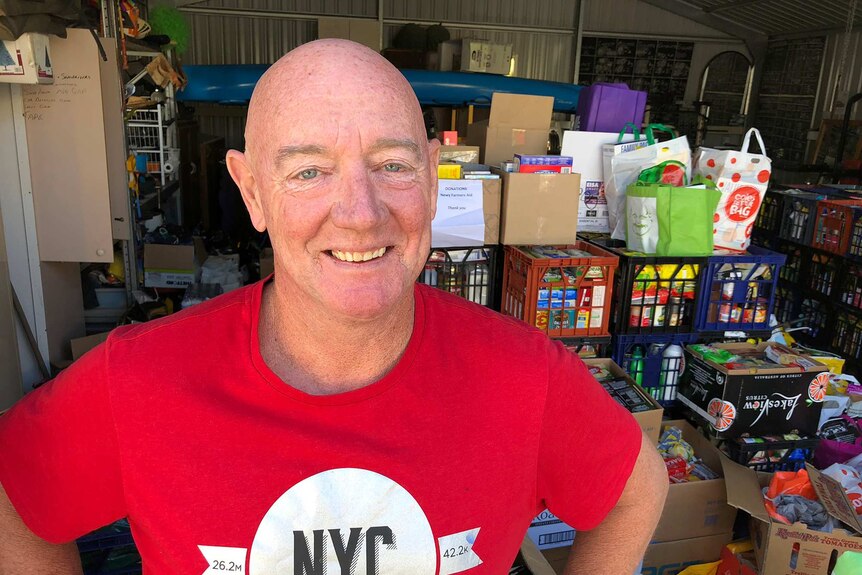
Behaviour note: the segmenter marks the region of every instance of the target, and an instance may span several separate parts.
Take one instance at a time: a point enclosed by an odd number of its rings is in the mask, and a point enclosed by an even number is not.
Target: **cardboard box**
[[[163,288],[184,288],[194,282],[197,270],[206,256],[199,239],[195,238],[195,245],[176,245],[144,244],[144,287]],[[196,247],[199,243],[200,247]]]
[[[814,401],[809,386],[819,383],[828,384],[828,374],[815,381],[819,374],[826,373],[827,368],[819,363],[804,371],[777,365],[768,369],[743,369],[729,370],[721,365],[704,359],[686,347],[685,360],[680,378],[679,400],[700,418],[711,425],[718,438],[734,438],[746,434],[754,436],[781,434],[796,431],[803,435],[814,435],[817,430],[823,401]],[[756,346],[744,344],[714,344],[735,354],[761,353],[769,344],[763,343]]]
[[[468,127],[466,144],[481,147],[480,162],[489,165],[499,165],[502,161],[511,160],[515,154],[526,154],[539,155],[546,154],[549,130],[553,107],[553,98],[545,96],[530,96],[515,94],[493,93],[490,114],[487,121],[475,122]]]
[[[329,18],[323,17],[318,19],[318,39],[329,38],[338,38],[347,39],[364,45],[375,51],[380,51],[381,47],[380,22],[365,18]]]
[[[500,243],[508,245],[567,244],[575,243],[577,236],[577,217],[580,175],[576,174],[534,174],[499,172],[502,177],[502,207]]]
[[[736,509],[728,505],[725,478],[676,484],[671,484],[663,512],[653,537],[653,542],[664,542],[725,534],[732,530],[736,516]],[[680,428],[686,441],[691,444],[697,457],[701,459],[707,467],[719,474],[723,473],[722,456],[716,447],[685,420],[665,421],[662,427],[673,426]]]
[[[613,360],[606,358],[596,358],[594,359],[583,359],[584,363],[589,366],[593,365],[602,367],[607,370],[617,378],[625,379],[635,389],[652,405],[655,406],[653,410],[636,413],[632,415],[637,421],[644,433],[654,444],[658,443],[662,424],[663,408],[651,395],[647,393],[639,386],[635,382],[626,371],[616,364]]]
[[[829,533],[811,530],[801,523],[789,525],[773,521],[764,507],[761,488],[769,484],[771,476],[767,474],[758,474],[753,470],[723,458],[724,471],[727,482],[728,502],[751,515],[751,532],[760,575],[830,575],[830,563],[846,551],[862,552],[862,538],[857,534],[838,528]],[[809,475],[821,501],[832,515],[846,521],[855,520],[851,524],[855,529],[860,527],[851,503],[847,500],[842,488],[809,465]]]
[[[438,179],[461,179],[461,165],[456,163],[440,162],[438,165]]]
[[[484,179],[475,181],[481,181],[483,196],[483,212],[485,232],[484,233],[484,245],[494,245],[500,243],[501,200],[502,188],[501,179]],[[451,247],[449,246],[435,245],[432,228],[432,247]],[[438,180],[438,186],[446,184],[444,180]],[[440,203],[438,200],[438,216],[440,213]],[[459,180],[459,182],[465,182],[470,180]],[[456,246],[459,247],[469,247],[467,246]]]
[[[693,565],[718,561],[722,550],[733,538],[732,530],[720,534],[660,543],[654,543],[648,546],[644,559],[641,574],[646,575],[664,575],[675,574],[687,567]]]
[[[264,248],[261,252],[259,258],[260,277],[263,279],[267,277],[274,272],[274,254],[272,248]]]
[[[504,75],[509,73],[513,54],[512,44],[499,44],[477,39],[456,39],[441,43],[438,47],[439,68],[443,71],[462,71],[491,73]]]
[[[571,546],[574,540],[575,534],[575,530],[558,518],[548,510],[546,509],[532,520],[527,532],[527,535],[539,550],[545,550]]]
[[[563,135],[561,155],[573,157],[572,171],[581,174],[581,193],[578,217],[578,230],[584,232],[609,232],[608,209],[604,188],[603,153],[603,146],[616,144],[619,139],[619,133],[571,131],[564,131]],[[634,141],[634,135],[626,132],[623,136],[622,143]]]
[[[439,162],[479,163],[480,151],[480,146],[475,146],[442,145],[440,149],[440,153]]]
[[[563,575],[570,551],[570,546],[563,547],[545,550],[540,550],[531,539],[528,535],[523,540],[519,553],[519,558],[527,567],[532,575]],[[637,568],[633,575],[640,575],[642,572],[640,568]],[[661,574],[664,575],[672,575],[670,572]]]
[[[49,35],[40,33],[24,33],[17,40],[7,41],[0,41],[0,83],[51,84],[55,81],[51,61]]]

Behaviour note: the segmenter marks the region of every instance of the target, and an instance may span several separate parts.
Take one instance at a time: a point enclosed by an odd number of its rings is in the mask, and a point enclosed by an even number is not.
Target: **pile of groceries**
[[[658,445],[659,452],[663,458],[668,472],[669,482],[674,483],[684,483],[696,481],[716,479],[720,476],[704,464],[696,455],[692,446],[683,439],[682,431],[676,427],[669,427],[664,430]]]
[[[776,343],[766,346],[761,352],[752,347],[750,351],[734,353],[726,349],[707,344],[696,344],[689,346],[689,350],[706,360],[721,365],[730,370],[743,369],[767,369],[771,366],[778,367],[793,367],[805,370],[818,364],[809,358],[794,352],[785,346]],[[826,381],[817,383],[823,387],[819,396],[821,400],[826,390]]]
[[[715,275],[713,286],[716,293],[711,294],[711,301],[718,301],[722,302],[719,306],[710,308],[709,322],[736,323],[766,323],[770,300],[759,293],[760,282],[773,279],[771,265],[737,263],[739,264],[725,264],[719,268]],[[747,290],[743,303],[737,303],[741,300],[735,292],[742,285]]]

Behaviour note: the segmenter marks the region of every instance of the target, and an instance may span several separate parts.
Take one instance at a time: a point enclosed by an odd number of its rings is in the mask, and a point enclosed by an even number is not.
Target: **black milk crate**
[[[611,332],[617,334],[636,334],[647,335],[654,334],[693,333],[701,285],[700,278],[707,264],[707,257],[659,257],[626,250],[624,242],[607,238],[597,238],[590,241],[620,257],[612,309],[613,327]]]
[[[832,336],[834,319],[833,315],[834,311],[832,304],[815,294],[803,293],[799,309],[799,327],[806,327],[810,329],[794,332],[793,336],[801,342],[814,347],[824,347],[829,345]]]
[[[778,233],[779,238],[805,245],[811,245],[814,233],[817,214],[817,204],[819,200],[834,199],[841,199],[849,197],[847,193],[828,187],[813,187],[806,189],[789,189],[780,191],[783,203],[781,223]]]
[[[813,252],[810,248],[792,243],[787,241],[779,240],[776,244],[775,248],[769,248],[780,253],[784,253],[787,257],[785,264],[779,269],[779,278],[793,284],[798,284],[805,274],[806,267],[810,261]]]
[[[844,272],[841,274],[837,294],[839,301],[844,304],[860,310],[862,314],[862,264],[848,263],[845,267]]]
[[[832,254],[815,250],[811,250],[809,263],[803,279],[808,288],[826,297],[832,297],[836,292],[842,267],[840,258]]]
[[[774,307],[774,314],[778,322],[785,324],[792,322],[799,317],[802,300],[802,296],[797,286],[788,284],[780,281],[776,288]]]
[[[699,334],[656,334],[652,335],[618,335],[613,337],[611,358],[630,375],[633,380],[665,407],[675,406],[679,382],[684,361],[683,357],[663,357],[669,345],[677,345],[683,348],[687,345],[698,341]]]
[[[756,219],[752,235],[764,237],[773,237],[777,235],[782,222],[783,198],[784,190],[775,190],[769,189],[765,194]]]
[[[848,360],[855,361],[862,360],[862,313],[858,314],[849,310],[842,309],[838,309],[835,314],[834,323],[834,329],[832,337],[832,350],[837,352]]]
[[[436,248],[432,250],[424,269],[417,281],[457,295],[472,302],[494,309],[499,310],[500,298],[499,294],[500,278],[498,265],[500,246],[492,246],[453,248]]]
[[[731,459],[737,463],[760,472],[772,473],[778,471],[797,471],[805,467],[805,463],[811,461],[815,450],[820,441],[820,438],[810,438],[788,439],[782,436],[765,436],[759,438],[741,437],[734,439],[726,440],[721,443],[721,449]]]
[[[719,255],[709,256],[707,269],[701,275],[702,282],[695,327],[698,332],[746,331],[769,331],[769,315],[773,312],[774,297],[780,269],[786,260],[786,255],[752,245],[746,254]]]

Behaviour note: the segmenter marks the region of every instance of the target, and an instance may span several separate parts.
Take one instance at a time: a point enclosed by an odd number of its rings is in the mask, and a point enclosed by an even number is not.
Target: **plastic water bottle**
[[[667,346],[662,354],[662,359],[660,381],[660,386],[663,391],[661,400],[665,401],[672,401],[676,399],[678,386],[678,381],[684,359],[684,352],[682,347],[676,344],[671,344]]]

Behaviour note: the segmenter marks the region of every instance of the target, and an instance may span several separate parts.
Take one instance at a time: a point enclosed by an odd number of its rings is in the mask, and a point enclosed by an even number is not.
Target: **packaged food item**
[[[689,349],[701,356],[705,360],[720,364],[725,364],[733,360],[738,357],[727,350],[711,346],[707,344],[696,344],[689,346]]]

